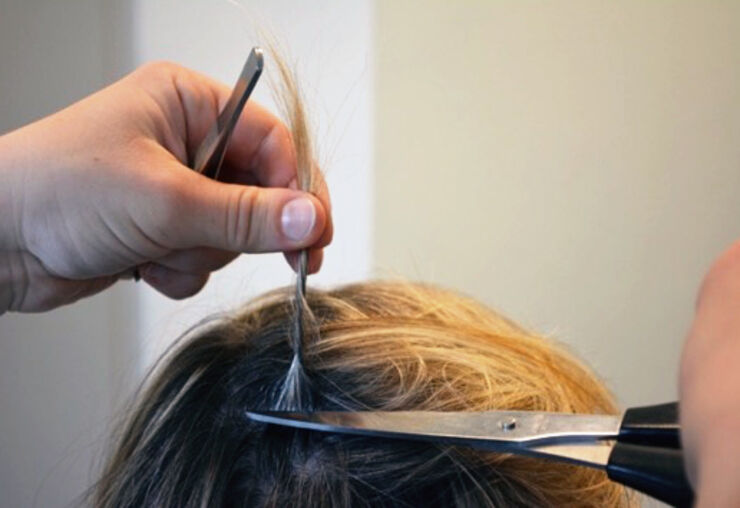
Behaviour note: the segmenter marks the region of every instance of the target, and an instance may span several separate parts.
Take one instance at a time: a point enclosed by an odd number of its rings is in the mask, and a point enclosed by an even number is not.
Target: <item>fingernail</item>
[[[283,232],[290,239],[296,241],[302,241],[312,230],[316,220],[316,211],[313,203],[309,198],[302,197],[293,200],[289,202],[284,206],[281,219]]]

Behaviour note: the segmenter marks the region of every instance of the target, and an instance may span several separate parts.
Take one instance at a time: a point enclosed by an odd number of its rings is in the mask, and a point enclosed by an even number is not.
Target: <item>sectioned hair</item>
[[[255,423],[244,416],[245,409],[269,409],[292,356],[288,338],[292,317],[291,290],[274,291],[249,303],[239,313],[191,333],[166,359],[134,407],[92,497],[95,507],[365,507],[624,506],[631,502],[622,488],[608,481],[602,472],[564,464],[444,445],[326,434]],[[615,413],[615,407],[609,393],[591,371],[553,342],[534,335],[474,301],[445,290],[419,284],[368,282],[326,291],[308,291],[307,300],[317,322],[320,340],[306,344],[303,364],[315,387],[315,407],[320,410],[400,410],[473,411],[505,409],[590,413]]]
[[[274,399],[273,409],[287,411],[309,411],[313,409],[314,388],[303,366],[303,351],[305,342],[316,340],[316,328],[311,309],[306,300],[308,260],[308,249],[303,249],[298,254],[298,262],[293,303],[293,324],[290,331],[290,341],[292,352],[292,359]],[[315,194],[318,192],[322,178],[315,159],[314,148],[304,104],[296,76],[281,54],[276,43],[272,43],[269,51],[276,66],[279,78],[275,89],[275,97],[290,130],[296,163],[296,181],[298,189]]]

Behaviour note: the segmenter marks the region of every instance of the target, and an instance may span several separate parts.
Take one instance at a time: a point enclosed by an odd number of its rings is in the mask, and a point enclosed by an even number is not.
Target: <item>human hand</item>
[[[7,310],[29,312],[50,309],[100,291],[140,266],[142,279],[169,297],[180,298],[192,295],[204,287],[210,272],[219,269],[243,252],[294,251],[310,246],[309,272],[318,271],[322,260],[322,248],[332,240],[332,226],[328,193],[325,184],[317,197],[295,190],[295,159],[289,132],[280,121],[253,101],[248,102],[229,144],[221,174],[224,183],[211,180],[185,167],[231,93],[226,86],[175,64],[159,63],[144,66],[120,81],[51,116],[0,137],[0,314]]]
[[[680,399],[682,438],[689,478],[697,492],[696,507],[732,507],[740,505],[740,381],[740,241],[725,252],[714,264],[705,278],[697,301],[695,318],[682,354],[680,381]]]

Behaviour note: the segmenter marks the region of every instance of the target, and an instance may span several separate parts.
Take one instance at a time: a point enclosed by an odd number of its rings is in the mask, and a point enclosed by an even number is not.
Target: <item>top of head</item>
[[[630,503],[622,488],[608,482],[601,472],[561,464],[440,445],[318,433],[259,424],[244,417],[245,409],[270,409],[292,357],[289,338],[292,317],[291,290],[274,291],[247,304],[239,313],[195,330],[163,362],[135,407],[94,496],[97,506],[484,506],[551,505],[610,506]],[[609,393],[588,369],[552,342],[532,334],[476,302],[438,288],[414,284],[377,282],[351,285],[328,291],[308,291],[307,301],[315,317],[316,339],[305,342],[304,367],[314,389],[314,404],[317,410],[466,410],[511,409],[593,413],[615,412]]]

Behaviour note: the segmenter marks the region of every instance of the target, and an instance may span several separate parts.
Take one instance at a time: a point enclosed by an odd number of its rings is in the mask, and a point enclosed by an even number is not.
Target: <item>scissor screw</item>
[[[500,426],[502,430],[506,432],[514,430],[516,427],[516,419],[513,417],[509,417],[500,421]]]

